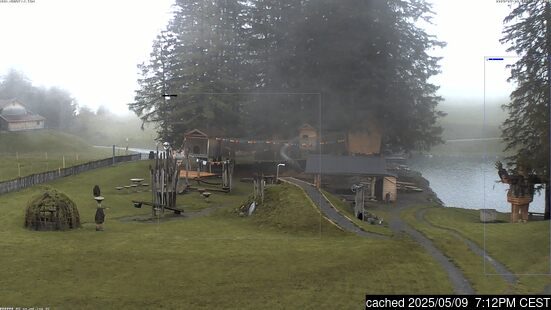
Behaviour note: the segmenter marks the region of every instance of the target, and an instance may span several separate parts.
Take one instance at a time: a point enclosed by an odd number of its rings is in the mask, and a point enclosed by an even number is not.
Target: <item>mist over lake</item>
[[[420,172],[430,182],[430,186],[446,206],[473,209],[480,209],[484,208],[495,209],[501,212],[511,212],[511,206],[507,201],[506,196],[508,185],[498,182],[499,178],[493,163],[499,158],[495,156],[454,155],[456,156],[436,155],[430,157],[419,155],[411,159],[409,163],[412,169]],[[534,199],[529,208],[530,212],[544,212],[544,198],[543,193],[536,193]]]

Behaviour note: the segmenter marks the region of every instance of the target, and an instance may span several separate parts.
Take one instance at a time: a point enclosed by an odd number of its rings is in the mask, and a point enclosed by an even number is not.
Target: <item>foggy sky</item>
[[[138,75],[136,65],[148,59],[153,39],[166,24],[170,18],[172,0],[158,0],[136,1],[127,0],[111,1],[104,0],[88,1],[53,0],[36,0],[35,3],[0,3],[0,23],[2,38],[0,53],[0,75],[4,75],[10,67],[20,70],[37,86],[58,86],[69,91],[81,106],[85,105],[95,110],[102,104],[118,114],[128,113],[126,104],[132,101]],[[509,55],[498,41],[501,36],[502,21],[508,11],[507,4],[497,3],[493,0],[465,0],[459,1],[433,0],[436,15],[433,20],[436,26],[427,26],[428,32],[437,35],[438,39],[448,42],[447,47],[430,53],[441,56],[442,74],[431,79],[432,82],[441,86],[439,93],[447,99],[460,102],[466,98],[473,98],[481,102],[484,91],[484,56],[496,56]],[[500,64],[492,63],[486,71],[486,81],[491,80],[492,90],[487,93],[488,97],[507,97],[512,88],[505,81],[509,74]]]

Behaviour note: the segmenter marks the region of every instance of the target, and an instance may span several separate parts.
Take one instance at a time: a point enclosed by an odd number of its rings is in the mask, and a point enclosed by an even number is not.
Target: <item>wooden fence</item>
[[[131,155],[117,156],[89,162],[69,167],[35,174],[6,181],[0,182],[0,194],[8,193],[30,187],[39,184],[51,181],[60,178],[74,175],[91,170],[110,166],[117,163],[141,160],[142,158],[141,154],[133,154]]]

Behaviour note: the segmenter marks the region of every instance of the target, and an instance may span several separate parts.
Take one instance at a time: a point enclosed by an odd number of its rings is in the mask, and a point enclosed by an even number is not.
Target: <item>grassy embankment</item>
[[[19,172],[24,176],[35,173],[58,169],[63,166],[63,158],[65,158],[65,166],[67,167],[90,161],[108,157],[112,155],[112,151],[108,149],[102,149],[94,148],[84,140],[70,134],[54,130],[39,130],[35,131],[15,132],[6,132],[0,133],[0,181],[16,178],[19,176]]]
[[[377,208],[376,212],[373,208],[368,207],[367,210],[378,217],[383,219],[383,225],[378,225],[370,224],[355,217],[354,214],[354,208],[352,204],[343,201],[339,199],[339,198],[324,190],[322,190],[323,193],[328,199],[331,203],[340,213],[344,215],[355,224],[360,227],[366,231],[380,234],[388,236],[392,236],[393,235],[392,231],[388,228],[388,219],[390,219],[390,215],[389,211],[381,210],[383,208]],[[367,204],[372,207],[375,207],[376,202],[371,202]],[[389,207],[388,205],[385,207]]]
[[[508,214],[499,214],[498,219],[502,222],[485,225],[479,222],[479,210],[472,210],[453,208],[432,207],[426,211],[425,218],[432,226],[419,222],[415,217],[415,212],[423,207],[419,206],[403,212],[402,216],[410,224],[425,234],[461,268],[479,293],[541,293],[545,285],[551,283],[549,275],[549,245],[549,222],[530,222],[526,224],[510,224]],[[519,276],[519,283],[513,287],[509,287],[501,278],[490,264],[483,261],[481,257],[472,252],[462,240],[454,236],[451,230],[474,242],[480,247],[485,248],[489,255],[505,265],[513,273]]]
[[[222,306],[226,308],[306,308],[349,309],[361,306],[366,293],[390,294],[451,293],[452,289],[444,272],[417,244],[406,238],[391,240],[369,240],[343,232],[323,220],[300,190],[290,185],[280,185],[268,188],[265,204],[251,217],[238,217],[234,210],[253,192],[250,184],[236,182],[236,190],[229,194],[213,194],[208,203],[196,193],[178,197],[178,204],[186,209],[222,206],[209,216],[155,223],[123,222],[116,219],[149,214],[150,210],[132,208],[131,199],[148,199],[150,193],[119,193],[113,187],[128,183],[130,178],[147,177],[147,161],[95,170],[48,184],[67,194],[77,203],[83,224],[82,228],[67,232],[33,232],[23,228],[25,202],[42,190],[40,186],[0,196],[0,259],[6,268],[0,269],[1,304],[58,309],[138,308],[210,308]],[[93,221],[95,203],[91,197],[93,184],[99,184],[106,199],[104,204],[109,207],[104,232],[95,232]]]

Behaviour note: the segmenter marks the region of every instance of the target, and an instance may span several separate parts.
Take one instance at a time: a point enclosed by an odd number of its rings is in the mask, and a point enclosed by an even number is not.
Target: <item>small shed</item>
[[[203,158],[208,158],[209,150],[209,138],[207,134],[197,129],[194,129],[189,131],[184,134],[184,149],[186,153],[190,155],[190,157]]]
[[[318,133],[316,129],[308,123],[304,123],[299,129],[299,141],[300,145],[299,146],[300,150],[313,151],[315,150],[317,145],[318,139]]]
[[[386,161],[384,157],[366,156],[343,156],[322,154],[322,155],[317,154],[309,156],[306,162],[306,173],[314,175],[314,183],[318,189],[321,185],[321,180],[324,175],[331,176],[361,176],[369,179],[369,189],[368,196],[373,197],[379,200],[385,201],[388,196],[390,202],[396,201],[397,197],[397,191],[396,182],[397,176],[386,169]]]

